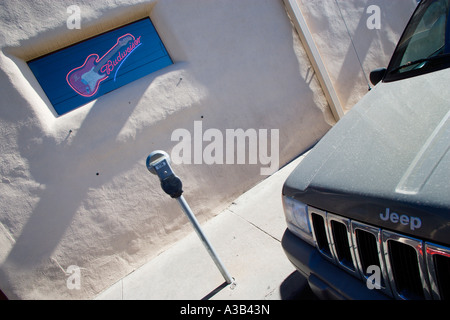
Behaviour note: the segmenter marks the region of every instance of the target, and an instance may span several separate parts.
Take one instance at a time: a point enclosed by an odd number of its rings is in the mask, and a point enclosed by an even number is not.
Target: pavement
[[[200,226],[228,272],[236,280],[232,285],[227,284],[196,233],[194,231],[162,253],[97,296],[95,300],[272,300],[314,299],[304,278],[297,272],[284,253],[281,244],[281,239],[286,227],[281,200],[282,185],[288,176],[302,160],[302,155],[239,197],[224,211]]]

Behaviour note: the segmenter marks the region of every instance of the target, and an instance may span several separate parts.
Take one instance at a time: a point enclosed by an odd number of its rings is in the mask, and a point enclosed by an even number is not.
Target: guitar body
[[[94,95],[97,91],[101,81],[105,80],[108,76],[105,74],[100,74],[93,69],[97,66],[100,57],[96,54],[90,54],[86,59],[83,65],[72,70],[67,74],[66,79],[69,85],[79,94],[86,97],[90,97]]]
[[[100,83],[108,78],[109,72],[103,73],[100,72],[101,68],[108,62],[108,60],[118,53],[120,49],[126,45],[131,41],[136,41],[135,37],[128,33],[118,38],[116,44],[103,56],[99,58],[98,54],[90,54],[86,59],[83,65],[73,69],[67,74],[66,79],[68,83],[74,91],[83,96],[90,97],[94,95],[98,90]]]

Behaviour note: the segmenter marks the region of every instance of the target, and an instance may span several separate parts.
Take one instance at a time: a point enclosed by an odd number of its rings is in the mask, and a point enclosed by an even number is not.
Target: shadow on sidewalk
[[[281,284],[280,289],[281,300],[319,300],[314,294],[311,289],[306,278],[297,271],[293,271]]]

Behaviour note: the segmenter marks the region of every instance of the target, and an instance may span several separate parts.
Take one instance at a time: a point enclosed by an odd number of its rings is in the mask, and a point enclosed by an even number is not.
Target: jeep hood
[[[450,80],[450,68],[436,72],[394,82],[380,83],[371,91],[324,136],[286,180],[282,193],[312,206],[377,226],[446,244],[450,244],[450,151],[450,91],[448,87]],[[420,218],[422,222],[421,227],[412,231],[409,226],[380,219],[380,214],[388,210],[399,214]]]

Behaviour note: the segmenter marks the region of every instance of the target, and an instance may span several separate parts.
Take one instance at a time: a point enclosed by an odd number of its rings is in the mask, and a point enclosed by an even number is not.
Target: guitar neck
[[[118,42],[106,55],[101,58],[101,59],[94,68],[93,71],[97,73],[105,63],[119,51],[126,43],[121,45]]]

